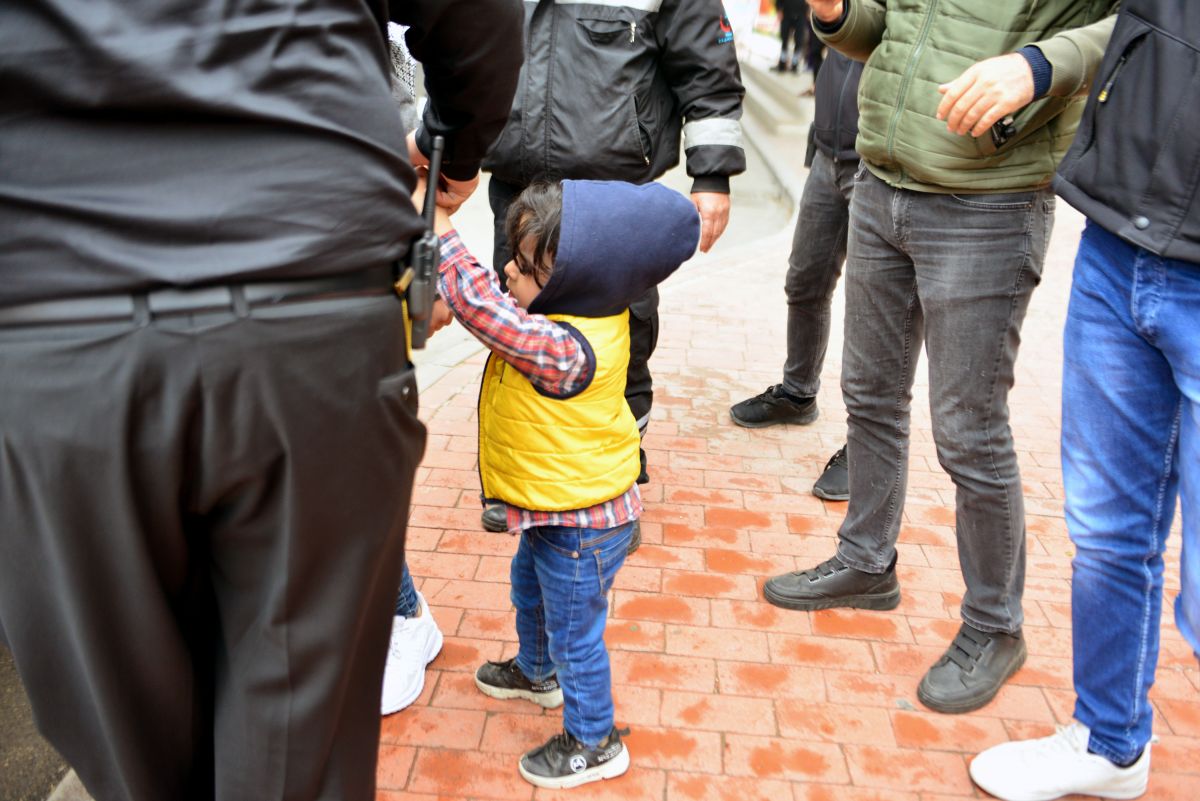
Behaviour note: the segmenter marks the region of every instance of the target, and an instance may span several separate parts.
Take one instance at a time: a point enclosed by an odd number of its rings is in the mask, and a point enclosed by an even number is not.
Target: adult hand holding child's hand
[[[478,171],[472,178],[465,180],[456,180],[449,178],[443,174],[440,178],[436,201],[438,206],[447,209],[448,214],[453,214],[473,193],[481,180]],[[415,132],[409,134],[407,140],[410,161],[419,172],[429,166],[429,158],[418,149]]]

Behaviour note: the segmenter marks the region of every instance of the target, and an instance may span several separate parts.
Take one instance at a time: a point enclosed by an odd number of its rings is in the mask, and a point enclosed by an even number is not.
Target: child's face
[[[531,236],[525,238],[521,243],[515,258],[507,263],[504,268],[508,289],[519,307],[527,309],[532,301],[540,293],[542,286],[538,284],[533,271],[533,256],[535,248],[535,239]],[[523,272],[518,266],[518,260],[525,266],[527,271]],[[550,262],[549,256],[545,260]]]

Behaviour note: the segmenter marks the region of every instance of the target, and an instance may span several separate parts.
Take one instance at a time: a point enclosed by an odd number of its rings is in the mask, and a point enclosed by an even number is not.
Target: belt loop
[[[133,307],[133,319],[135,324],[140,328],[146,327],[150,324],[152,317],[149,306],[148,298],[146,293],[135,293],[131,296]]]
[[[247,319],[250,315],[250,307],[246,297],[243,285],[237,284],[229,287],[232,304],[235,314],[238,319]]]

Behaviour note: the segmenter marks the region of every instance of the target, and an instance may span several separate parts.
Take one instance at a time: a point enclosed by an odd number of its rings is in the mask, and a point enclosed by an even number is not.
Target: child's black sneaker
[[[548,709],[560,707],[563,703],[563,695],[555,674],[539,682],[532,682],[522,673],[514,658],[500,662],[488,661],[477,669],[475,676],[475,682],[479,690],[490,697],[502,700],[517,699],[524,699]]]
[[[536,786],[554,789],[568,789],[590,782],[618,777],[627,771],[630,763],[629,752],[620,738],[630,733],[628,729],[619,730],[613,727],[605,744],[589,749],[566,731],[552,737],[543,745],[526,753],[518,763],[521,776]]]

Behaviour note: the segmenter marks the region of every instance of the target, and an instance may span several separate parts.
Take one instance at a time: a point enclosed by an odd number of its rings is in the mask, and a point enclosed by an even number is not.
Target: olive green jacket
[[[860,116],[857,150],[872,173],[894,186],[925,192],[1013,192],[1048,186],[1075,133],[1089,86],[1102,57],[1115,20],[1116,1],[1108,0],[848,0],[844,21],[833,33],[819,31],[824,42],[849,56],[866,62],[858,96]],[[942,97],[937,86],[951,81],[976,62],[1015,51],[1026,45],[1037,45],[1053,68],[1052,81],[1047,95],[1014,114],[1017,133],[997,149],[989,133],[979,138],[951,133],[934,115]]]

